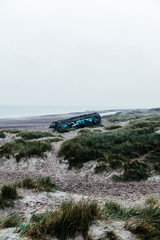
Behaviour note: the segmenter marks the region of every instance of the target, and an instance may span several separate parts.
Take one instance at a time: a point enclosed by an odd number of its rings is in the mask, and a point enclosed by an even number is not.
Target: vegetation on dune
[[[102,132],[102,130],[100,129],[93,129],[93,132]]]
[[[115,202],[109,201],[106,202],[103,214],[105,215],[107,219],[123,219],[126,223],[126,228],[133,232],[134,233],[143,240],[159,240],[160,238],[160,207],[159,200],[155,197],[150,197],[150,198],[146,200],[145,204],[142,206],[137,206],[130,208],[126,208]]]
[[[51,142],[56,142],[63,141],[63,137],[54,137],[48,140]]]
[[[133,123],[135,122],[140,123],[140,125],[138,126],[137,124],[137,127],[140,127],[140,128],[145,127],[151,127],[152,124],[160,121],[160,112],[151,111],[143,110],[141,111],[134,111],[126,113],[122,113],[120,112],[116,114],[112,115],[104,116],[103,118],[108,120],[110,122],[117,122],[115,123],[121,122],[125,122],[127,121]],[[148,122],[148,126],[147,125],[146,123],[141,125],[141,123],[139,122]]]
[[[19,213],[15,213],[15,214],[10,215],[4,218],[0,219],[0,228],[5,228],[18,227],[24,220],[23,214]]]
[[[33,189],[37,191],[40,191],[53,192],[58,189],[54,183],[51,180],[49,176],[45,177],[41,177],[37,178],[33,177],[26,177],[20,181],[10,184],[5,184],[1,187],[0,192],[0,209],[11,206],[13,207],[14,206],[13,201],[14,200],[18,198],[17,188],[20,188]]]
[[[2,131],[0,131],[0,138],[5,138],[6,136],[4,132]]]
[[[32,131],[21,131],[16,135],[21,137],[25,140],[29,140],[42,138],[47,137],[52,137],[56,136],[49,132]]]
[[[2,209],[6,207],[13,206],[13,200],[15,200],[18,196],[17,191],[14,185],[10,184],[5,184],[1,187],[0,192],[0,209]]]
[[[106,169],[107,171],[107,167],[105,163],[101,163],[97,164],[97,165],[94,169],[94,173],[97,174],[104,172]]]
[[[36,139],[49,137],[53,138],[53,141],[61,141],[63,137],[62,135],[56,135],[49,132],[32,131],[23,130],[17,129],[7,129],[0,131],[0,138],[4,138],[6,137],[5,133],[17,134],[16,135],[16,137],[20,137],[24,140],[31,140]]]
[[[111,126],[103,127],[107,130],[114,130],[122,128],[122,126],[118,125],[109,125]]]
[[[27,177],[25,178],[20,181],[15,183],[14,186],[21,188],[32,189],[34,189],[38,191],[43,191],[52,192],[56,190],[57,190],[57,188],[55,184],[51,181],[50,177],[32,178],[34,177]]]
[[[4,129],[3,132],[7,133],[16,134],[22,131],[23,130],[17,129]]]
[[[91,133],[91,130],[87,128],[85,128],[81,129],[78,133],[81,135],[82,134],[86,134]]]
[[[135,216],[134,218],[130,219],[126,225],[127,228],[134,233],[143,240],[159,240],[160,238],[160,205],[157,201],[156,203],[153,197],[153,200],[149,202],[146,202],[145,206],[140,209],[140,211],[139,215]]]
[[[107,231],[106,236],[105,238],[99,240],[107,240],[105,239],[112,240],[121,240],[116,234],[114,231]]]
[[[146,114],[142,113],[130,113],[124,114],[120,112],[118,113],[117,113],[113,115],[103,116],[103,118],[108,120],[110,122],[122,122],[134,120],[141,118],[144,116],[146,116]]]
[[[155,115],[155,114],[152,115],[151,113],[150,115],[144,116],[143,116],[137,120],[130,121],[129,125],[127,126],[129,129],[146,128],[152,128],[156,130],[156,129],[160,127],[160,114],[156,115],[158,114]]]
[[[94,220],[103,218],[103,221],[109,222],[112,221],[123,220],[125,223],[125,228],[136,234],[139,239],[146,240],[160,240],[160,209],[159,198],[155,197],[149,197],[143,205],[137,205],[133,207],[126,208],[115,202],[111,201],[106,201],[105,205],[101,211],[100,209],[95,201],[81,200],[79,202],[71,201],[64,202],[61,206],[59,210],[53,211],[48,211],[44,213],[38,214],[33,215],[30,220],[27,224],[20,225],[19,230],[22,236],[26,236],[32,239],[45,239],[45,236],[57,237],[59,239],[63,239],[74,238],[78,234],[82,234],[85,239],[89,239],[88,232],[89,227]],[[118,239],[117,235],[112,231],[106,231],[106,239]]]
[[[38,239],[42,238],[46,235],[50,235],[50,236],[65,240],[65,239],[72,238],[77,234],[82,234],[86,239],[87,235],[88,229],[92,221],[99,216],[99,209],[97,203],[93,201],[81,200],[79,202],[69,201],[70,202],[65,202],[61,205],[60,209],[54,212],[50,211],[49,213],[48,211],[43,214],[35,215],[33,215],[29,223],[26,225],[21,226],[21,235],[24,235],[33,239]]]
[[[138,161],[139,160],[133,160],[135,161],[131,161],[124,164],[124,173],[122,175],[116,176],[118,175],[113,175],[113,180],[132,181],[133,180],[139,181],[140,180],[146,180],[149,176],[149,167],[147,163]]]
[[[12,200],[16,199],[18,195],[16,189],[13,185],[9,184],[6,184],[2,186],[1,189],[1,198],[4,200],[8,200],[12,199]]]
[[[28,158],[32,156],[44,157],[44,152],[49,151],[52,149],[52,146],[50,141],[49,140],[33,141],[25,141],[21,139],[18,139],[11,142],[8,142],[1,146],[0,149],[0,157],[4,157],[4,156],[9,158],[10,154],[11,155],[15,157],[17,161],[20,161],[21,158]]]
[[[136,129],[125,129],[125,128],[118,131],[101,133],[93,133],[84,134],[62,143],[61,147],[58,154],[59,157],[63,156],[64,158],[68,160],[70,167],[81,167],[84,163],[88,161],[93,160],[103,159],[103,162],[110,165],[111,168],[124,168],[124,173],[123,180],[139,180],[147,178],[152,167],[153,160],[154,160],[154,164],[158,164],[160,160],[157,156],[160,156],[160,134],[154,133],[154,129],[150,128]],[[139,161],[139,157],[141,160]],[[132,173],[132,177],[130,176]]]

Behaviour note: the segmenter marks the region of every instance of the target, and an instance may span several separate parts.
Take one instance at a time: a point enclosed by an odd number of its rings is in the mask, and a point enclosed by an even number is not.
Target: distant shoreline
[[[93,112],[94,111],[86,111],[82,112],[75,112],[58,114],[44,115],[32,116],[20,117],[16,117],[0,118],[0,129],[13,128],[30,129],[39,130],[43,130],[48,129],[48,128],[51,123],[51,122],[59,120],[65,118],[69,118],[75,116],[81,115]],[[105,115],[114,114],[118,111],[112,110],[105,110],[101,111],[97,111],[104,116],[105,112],[107,114]]]

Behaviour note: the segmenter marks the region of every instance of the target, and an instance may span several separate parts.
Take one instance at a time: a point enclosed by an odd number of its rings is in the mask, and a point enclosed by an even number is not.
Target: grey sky
[[[159,106],[160,91],[160,0],[57,0],[0,0],[0,104],[41,104],[89,106],[99,106],[109,108],[132,108],[155,107]]]

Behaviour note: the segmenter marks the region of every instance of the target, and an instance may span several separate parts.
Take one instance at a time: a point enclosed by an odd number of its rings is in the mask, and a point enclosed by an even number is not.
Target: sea
[[[58,106],[36,105],[13,105],[0,105],[0,118],[19,118],[30,117],[57,114],[61,114],[77,112],[94,111],[101,111],[105,110],[105,108],[93,106],[85,107],[87,106]],[[109,114],[108,110],[106,110],[108,113]]]

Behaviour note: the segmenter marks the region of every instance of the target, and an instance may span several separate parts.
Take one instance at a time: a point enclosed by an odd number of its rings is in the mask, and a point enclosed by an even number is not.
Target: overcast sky
[[[60,105],[95,106],[99,106],[107,108],[145,108],[156,107],[160,105],[160,0],[0,0],[0,104],[26,104],[35,105],[39,104]]]

